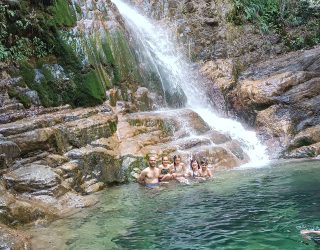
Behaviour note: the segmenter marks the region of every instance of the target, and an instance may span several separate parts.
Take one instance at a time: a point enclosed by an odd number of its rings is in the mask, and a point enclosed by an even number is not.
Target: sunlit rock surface
[[[22,232],[10,228],[2,224],[0,224],[0,245],[1,249],[20,250],[30,250],[31,248],[30,240],[28,236]]]
[[[78,207],[84,207],[97,202],[89,196],[81,196],[81,194],[89,194],[99,191],[108,185],[135,180],[139,171],[147,166],[146,155],[156,154],[160,157],[164,155],[171,157],[175,154],[180,154],[187,165],[191,155],[198,158],[207,158],[211,167],[217,170],[233,167],[248,162],[249,158],[242,149],[243,145],[239,142],[232,140],[230,136],[210,129],[197,113],[188,109],[128,113],[117,105],[112,109],[107,103],[91,108],[81,108],[73,109],[67,107],[46,113],[2,125],[0,130],[3,135],[1,141],[9,141],[17,152],[3,156],[11,159],[2,177],[5,185],[2,189],[3,198],[7,205],[6,213],[3,213],[3,220],[10,224],[14,215],[20,223],[27,223],[42,219],[55,218]],[[31,216],[26,217],[18,211],[28,211]]]
[[[286,157],[302,157],[307,154],[296,155],[289,152],[303,146],[311,146],[308,156],[316,156],[318,151],[316,143],[320,142],[317,133],[320,122],[320,46],[311,50],[293,52],[274,60],[259,64],[250,68],[240,75],[240,80],[235,88],[229,95],[233,107],[239,115],[258,129],[266,142],[272,150],[273,157],[285,156]]]

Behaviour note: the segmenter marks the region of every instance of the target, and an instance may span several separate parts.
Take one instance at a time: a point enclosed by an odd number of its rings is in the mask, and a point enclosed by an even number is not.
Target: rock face
[[[316,156],[319,151],[319,144],[320,108],[320,46],[311,50],[294,52],[274,60],[259,64],[250,68],[241,74],[237,86],[228,94],[232,107],[236,113],[252,125],[256,127],[265,141],[272,149],[273,153],[273,157],[296,157],[300,158],[305,157]],[[278,152],[273,150],[278,147]],[[299,150],[300,147],[304,147],[304,149]]]
[[[273,34],[263,34],[252,25],[245,25],[237,26],[231,25],[228,21],[228,15],[232,10],[232,5],[231,1],[184,0],[180,1],[172,0],[156,0],[152,1],[144,0],[138,1],[134,0],[130,0],[131,4],[135,5],[148,15],[153,19],[158,20],[175,33],[178,40],[185,48],[185,52],[191,60],[198,61],[216,61],[220,64],[221,61],[230,61],[231,57],[236,64],[247,65],[269,58],[270,56],[285,52],[285,45],[277,35]]]
[[[169,0],[161,1],[131,0],[131,4],[135,5],[152,18],[157,20],[175,33],[178,41],[184,45],[185,52],[191,60],[196,61],[201,65],[201,71],[204,76],[211,80],[212,85],[221,90],[224,95],[227,105],[226,113],[254,128],[260,133],[260,137],[268,147],[272,158],[287,157],[304,157],[317,156],[319,149],[317,140],[309,140],[310,136],[306,136],[303,140],[302,134],[309,133],[308,127],[314,131],[319,124],[319,47],[297,52],[287,53],[288,49],[284,38],[276,34],[264,34],[256,27],[247,23],[237,27],[228,22],[228,16],[232,10],[232,3],[227,1],[195,1],[189,0],[179,1]],[[292,28],[292,32],[300,33]]]

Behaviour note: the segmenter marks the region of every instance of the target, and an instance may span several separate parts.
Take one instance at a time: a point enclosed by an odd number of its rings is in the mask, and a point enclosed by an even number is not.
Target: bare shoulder
[[[149,167],[146,168],[141,171],[141,175],[144,174],[145,174],[149,171]]]

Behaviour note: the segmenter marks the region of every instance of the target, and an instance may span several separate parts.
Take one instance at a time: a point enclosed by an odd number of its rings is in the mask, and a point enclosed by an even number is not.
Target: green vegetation
[[[88,73],[80,76],[83,78],[83,79],[82,83],[79,89],[80,93],[78,94],[78,98],[76,99],[77,103],[76,104],[81,106],[85,106],[90,105],[90,106],[94,105],[98,103],[102,103],[105,99],[106,98],[105,93],[105,91],[101,84],[96,71],[92,71]]]
[[[68,1],[64,0],[55,0],[53,6],[49,7],[52,12],[54,21],[57,26],[70,27],[74,26],[76,22],[76,15],[74,10],[69,7]]]
[[[310,47],[320,43],[320,0],[238,0],[231,0],[233,4],[233,8],[227,15],[227,20],[235,25],[241,25],[247,22],[253,23],[259,27],[262,32],[267,33],[278,33],[290,49],[300,49],[304,47]]]
[[[31,102],[30,98],[26,95],[22,93],[17,92],[15,89],[9,89],[8,92],[8,96],[9,94],[10,98],[15,98],[21,102],[25,108],[29,108],[31,106]]]
[[[67,103],[76,106],[92,106],[102,103],[106,98],[106,90],[117,86],[124,94],[118,98],[125,100],[129,97],[125,94],[132,86],[127,83],[141,82],[142,80],[137,67],[135,58],[130,49],[124,34],[120,29],[111,36],[106,29],[106,37],[100,37],[99,31],[88,37],[79,28],[78,33],[70,35],[70,27],[76,26],[76,15],[82,15],[81,7],[77,4],[71,5],[71,0],[29,0],[13,1],[5,0],[0,3],[0,61],[19,66],[12,68],[10,73],[16,77],[23,76],[22,84],[37,92],[42,106],[46,107],[62,105]],[[14,89],[10,89],[10,96],[16,98],[27,107],[31,105],[31,99]]]
[[[24,9],[22,5],[10,5],[0,4],[0,61],[20,61],[25,60],[31,57],[35,57],[38,58],[46,56],[51,52],[51,48],[41,38],[41,33],[44,32],[39,26],[41,17],[38,17],[34,10]]]

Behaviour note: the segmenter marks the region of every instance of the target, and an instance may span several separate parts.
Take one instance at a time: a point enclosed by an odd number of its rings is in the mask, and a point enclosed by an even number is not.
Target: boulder
[[[7,188],[12,189],[19,193],[29,193],[37,195],[41,194],[45,194],[49,195],[58,196],[66,192],[66,190],[60,185],[61,181],[59,176],[49,167],[44,165],[30,164],[32,165],[21,167],[18,169],[11,171],[4,175],[3,174],[3,179]]]
[[[84,146],[89,143],[103,137],[108,137],[113,135],[117,128],[117,117],[114,115],[101,114],[101,113],[86,118],[74,121],[68,122],[58,127],[67,142],[73,146],[78,148]]]
[[[13,250],[30,250],[31,248],[30,240],[28,236],[26,234],[14,229],[12,229],[2,224],[0,224],[0,249]]]
[[[41,129],[38,129],[15,135],[9,136],[7,138],[11,140],[18,145],[21,150],[21,154],[26,154],[30,152],[39,150],[46,151],[56,147],[57,144],[55,138],[55,130],[51,128],[45,128]]]
[[[79,167],[80,174],[86,181],[93,178],[97,179],[100,182],[107,184],[109,184],[117,182],[121,182],[120,171],[120,159],[118,159],[113,155],[106,149],[101,147],[93,147],[89,145],[79,149],[75,149],[68,152],[64,155],[72,160],[76,160]],[[78,184],[81,185],[81,183]]]

